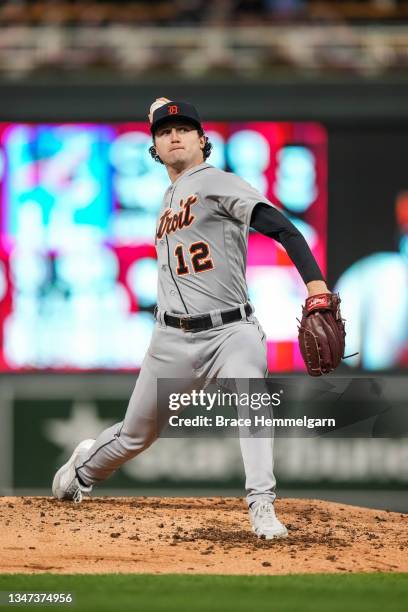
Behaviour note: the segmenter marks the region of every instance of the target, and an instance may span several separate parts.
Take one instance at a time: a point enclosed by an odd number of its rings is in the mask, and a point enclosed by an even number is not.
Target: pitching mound
[[[276,502],[277,514],[289,529],[289,537],[283,540],[261,541],[251,532],[246,507],[241,498],[91,498],[78,505],[43,497],[2,497],[0,501],[1,548],[0,573],[200,573],[223,574],[266,574],[360,572],[408,572],[408,515],[362,508],[314,500],[283,499]]]

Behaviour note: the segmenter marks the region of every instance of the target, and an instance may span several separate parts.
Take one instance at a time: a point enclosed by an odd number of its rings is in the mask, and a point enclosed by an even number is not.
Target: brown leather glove
[[[302,309],[302,319],[298,328],[298,336],[301,353],[306,365],[308,373],[312,376],[318,376],[329,373],[337,367],[344,356],[345,344],[345,330],[344,321],[341,317],[340,308],[340,298],[339,294],[322,293],[307,298]]]

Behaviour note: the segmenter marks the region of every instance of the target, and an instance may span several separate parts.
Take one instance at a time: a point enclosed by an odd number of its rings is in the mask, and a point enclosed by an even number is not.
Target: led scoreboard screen
[[[145,123],[113,123],[39,124],[0,124],[1,249],[0,254],[0,371],[43,370],[73,371],[82,370],[126,370],[139,368],[148,345],[154,324],[153,311],[156,302],[157,270],[154,238],[157,215],[169,181],[165,168],[150,157],[151,136]],[[326,269],[327,207],[327,133],[318,123],[214,122],[203,125],[214,147],[208,163],[241,176],[279,207],[304,235],[324,274]],[[304,369],[298,347],[296,318],[306,295],[304,284],[281,244],[250,230],[247,275],[249,295],[268,339],[268,363],[270,371],[291,371]]]

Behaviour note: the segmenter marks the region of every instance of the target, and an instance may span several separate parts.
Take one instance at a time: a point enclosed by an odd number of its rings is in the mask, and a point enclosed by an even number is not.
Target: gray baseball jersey
[[[245,275],[248,231],[252,211],[257,202],[269,202],[247,183],[235,175],[221,171],[206,163],[202,163],[186,172],[167,189],[157,223],[156,240],[159,270],[157,323],[123,421],[105,430],[99,435],[91,449],[78,458],[76,465],[79,474],[85,484],[94,484],[107,478],[126,461],[132,458],[150,446],[160,433],[157,426],[157,380],[161,378],[175,378],[197,380],[220,378],[263,378],[267,370],[265,334],[254,315],[245,316],[244,305],[248,299]],[[247,500],[249,504],[260,499],[275,500],[275,482],[273,470],[272,439],[267,437],[239,437],[246,477]],[[210,313],[214,327],[196,333],[166,326],[164,311],[186,314]],[[243,319],[224,325],[219,311],[238,307],[242,310]]]
[[[180,176],[166,191],[157,224],[156,245],[159,269],[158,286],[158,306],[160,310],[193,315],[217,309],[229,309],[248,301],[248,295],[245,277],[248,233],[252,210],[258,202],[271,203],[240,177],[216,168],[207,163],[202,163]]]

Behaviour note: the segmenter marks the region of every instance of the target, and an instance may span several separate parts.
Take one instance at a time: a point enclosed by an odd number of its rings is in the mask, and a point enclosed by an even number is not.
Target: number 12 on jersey
[[[186,258],[190,260],[194,273],[198,273],[207,271],[213,269],[214,267],[213,261],[210,255],[209,245],[203,241],[199,241],[191,244],[188,249],[188,254],[186,254],[187,248],[180,244],[175,249],[174,254],[177,259],[177,263],[176,272],[178,276],[182,275],[189,274],[190,270]]]

